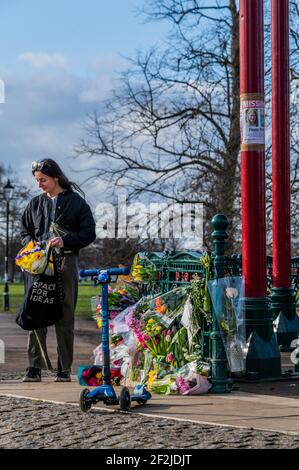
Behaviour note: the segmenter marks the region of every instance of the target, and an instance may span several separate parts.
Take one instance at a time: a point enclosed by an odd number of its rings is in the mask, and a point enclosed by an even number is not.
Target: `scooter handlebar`
[[[93,277],[99,275],[99,274],[101,270],[99,269],[82,269],[79,271],[79,275],[81,278],[88,277]]]
[[[102,271],[107,271],[108,275],[129,275],[130,273],[130,268],[126,267],[127,268],[109,268],[105,270],[101,270],[100,268],[92,269],[82,269],[79,271],[79,275],[81,278],[88,277],[93,277],[98,276],[101,272]]]
[[[126,267],[127,268],[108,268],[107,271],[109,275],[129,275],[130,273],[130,268]]]

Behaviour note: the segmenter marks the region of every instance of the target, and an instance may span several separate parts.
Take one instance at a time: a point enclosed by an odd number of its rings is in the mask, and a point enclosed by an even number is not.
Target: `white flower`
[[[235,288],[228,287],[227,289],[226,287],[226,296],[229,298],[234,298],[238,297],[239,293],[238,295],[238,290]]]

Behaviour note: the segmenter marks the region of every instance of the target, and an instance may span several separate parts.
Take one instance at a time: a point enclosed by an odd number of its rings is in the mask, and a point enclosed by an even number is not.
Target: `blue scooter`
[[[130,268],[110,268],[105,270],[95,269],[80,270],[79,275],[81,278],[90,277],[94,279],[97,283],[101,285],[102,330],[102,343],[103,365],[103,384],[91,391],[87,388],[83,389],[80,395],[80,409],[84,412],[89,411],[92,405],[102,400],[105,405],[119,405],[122,411],[129,411],[131,407],[131,402],[135,401],[140,404],[145,404],[151,398],[151,394],[147,391],[144,385],[140,384],[136,385],[131,396],[128,387],[122,387],[121,391],[118,397],[111,383],[110,366],[109,331],[109,317],[108,294],[108,286],[112,279],[111,276],[117,276],[113,280],[115,282],[118,275],[126,275],[130,274]]]

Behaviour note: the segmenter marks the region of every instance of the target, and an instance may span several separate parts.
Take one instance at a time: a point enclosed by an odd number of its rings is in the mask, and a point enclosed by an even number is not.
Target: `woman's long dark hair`
[[[32,164],[32,174],[34,175],[35,171],[40,171],[44,174],[48,176],[58,178],[58,183],[62,188],[73,192],[76,191],[80,193],[85,197],[83,190],[79,186],[79,185],[74,182],[70,181],[63,172],[58,164],[52,159],[42,159]]]

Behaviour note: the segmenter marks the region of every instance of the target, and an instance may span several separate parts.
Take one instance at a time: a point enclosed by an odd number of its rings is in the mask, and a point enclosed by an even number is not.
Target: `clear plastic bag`
[[[246,340],[244,310],[242,305],[244,296],[244,279],[241,277],[231,277],[227,277],[209,281],[208,285],[214,312],[216,316],[227,357],[229,366],[231,372],[244,372],[246,367],[246,361],[245,363],[247,349]]]

